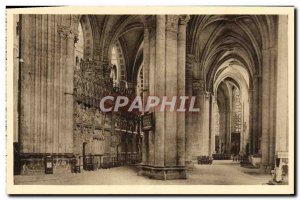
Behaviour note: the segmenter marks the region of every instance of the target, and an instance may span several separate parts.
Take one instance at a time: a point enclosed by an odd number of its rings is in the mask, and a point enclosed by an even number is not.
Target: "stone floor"
[[[188,172],[188,179],[184,180],[170,180],[164,181],[158,180],[154,180],[141,176],[137,176],[137,169],[133,166],[127,166],[108,169],[101,169],[97,171],[85,171],[79,174],[73,174],[69,173],[49,175],[29,175],[15,176],[14,178],[15,184],[51,185],[115,185],[129,184],[136,185],[144,184],[148,185],[165,184],[169,185],[173,184],[180,185],[188,184],[193,185],[257,185],[266,184],[271,179],[271,175],[259,173],[259,169],[252,169],[240,167],[240,165],[231,161],[214,161],[213,165],[196,165],[194,170]]]

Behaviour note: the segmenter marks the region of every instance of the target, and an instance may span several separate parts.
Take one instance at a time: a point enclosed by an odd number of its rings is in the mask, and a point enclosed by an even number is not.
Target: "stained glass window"
[[[233,91],[233,124],[234,132],[241,132],[242,118],[242,106],[240,96],[240,92],[238,88],[235,88]]]

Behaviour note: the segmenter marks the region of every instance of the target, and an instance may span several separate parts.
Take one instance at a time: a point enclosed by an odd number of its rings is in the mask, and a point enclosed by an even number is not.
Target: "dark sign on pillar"
[[[153,112],[151,113],[146,113],[143,115],[142,115],[141,119],[142,131],[148,131],[153,130],[154,126],[154,116]]]

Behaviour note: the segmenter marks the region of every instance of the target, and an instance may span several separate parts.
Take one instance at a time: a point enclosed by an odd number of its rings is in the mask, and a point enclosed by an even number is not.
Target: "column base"
[[[277,182],[273,180],[270,180],[268,183],[268,185],[288,185],[288,182],[286,181]]]
[[[196,167],[197,161],[186,161],[185,164],[188,171],[192,171],[196,169]]]
[[[273,169],[273,166],[271,164],[265,163],[261,163],[260,165],[260,169],[259,167],[261,173],[265,173],[270,174]]]
[[[273,182],[276,182],[278,184],[286,184],[288,181],[288,152],[277,152],[276,158],[275,161],[275,166],[274,173],[275,173],[273,178]]]
[[[150,178],[150,179],[165,180],[183,179],[187,179],[187,169],[184,167],[177,166],[175,167],[158,167],[143,165],[139,165],[139,170],[138,175],[141,176],[146,176]]]

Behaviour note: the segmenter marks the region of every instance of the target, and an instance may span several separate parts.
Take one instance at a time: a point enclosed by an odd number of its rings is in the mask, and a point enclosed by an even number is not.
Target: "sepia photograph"
[[[67,7],[7,8],[7,193],[12,194],[206,194],[294,194],[294,13],[294,7],[178,7]]]

